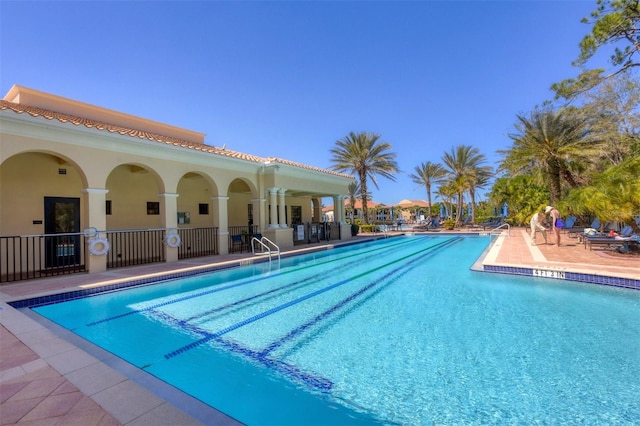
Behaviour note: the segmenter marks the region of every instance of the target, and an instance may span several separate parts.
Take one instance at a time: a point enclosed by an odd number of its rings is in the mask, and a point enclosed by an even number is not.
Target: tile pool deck
[[[237,264],[252,255],[235,254],[111,270],[100,274],[78,274],[0,285],[0,425],[165,425],[238,424],[233,420],[153,379],[111,356],[74,337],[71,333],[47,326],[35,316],[13,308],[7,302],[86,288],[97,287],[129,280],[134,277],[147,276],[205,268],[215,264]],[[526,229],[513,228],[509,237],[500,237],[485,256],[481,266],[495,268],[507,273],[515,268],[553,273],[574,273],[582,276],[611,277],[635,284],[640,280],[640,256],[615,256],[604,250],[588,250],[575,239],[564,237],[562,247],[547,245],[530,246]],[[301,251],[319,248],[317,244],[294,250]],[[364,234],[356,239],[368,239]]]

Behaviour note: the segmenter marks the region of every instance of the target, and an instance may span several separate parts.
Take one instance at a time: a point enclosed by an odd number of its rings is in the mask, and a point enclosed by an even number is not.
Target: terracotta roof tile
[[[265,158],[222,148],[190,142],[185,140],[116,125],[48,110],[36,107],[0,100],[0,110],[10,110],[19,114],[26,113],[33,117],[40,117],[49,120],[56,120],[65,124],[70,124],[98,130],[166,144],[186,149],[196,150],[206,153],[258,163],[275,162],[313,171],[350,178],[350,175],[274,157]]]

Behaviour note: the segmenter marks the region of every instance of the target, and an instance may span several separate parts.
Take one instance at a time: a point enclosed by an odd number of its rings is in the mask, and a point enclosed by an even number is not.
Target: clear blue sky
[[[330,169],[330,148],[351,131],[377,132],[393,146],[401,171],[395,182],[380,178],[380,190],[371,187],[374,201],[390,204],[406,199],[426,199],[426,193],[407,177],[420,162],[440,162],[442,153],[461,143],[478,147],[494,167],[500,159],[495,150],[508,148],[517,113],[526,113],[552,96],[551,84],[579,73],[571,64],[579,52],[578,43],[591,28],[579,21],[597,7],[595,0],[563,1],[186,1],[49,1],[45,2],[0,0],[0,96],[16,84],[205,133],[207,144],[267,157],[273,156]]]

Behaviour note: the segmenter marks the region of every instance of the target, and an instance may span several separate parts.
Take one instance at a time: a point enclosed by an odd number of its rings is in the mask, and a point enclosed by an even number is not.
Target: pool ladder
[[[280,264],[280,251],[279,246],[264,236],[260,239],[253,237],[251,241],[251,246],[252,252],[254,256],[261,255],[269,255],[269,263],[271,266],[272,256],[273,254],[277,254],[278,258],[278,264]],[[260,251],[255,250],[256,245],[254,242],[259,245]]]
[[[502,233],[502,229],[505,228],[507,229],[507,237],[510,237],[510,225],[507,223],[505,223],[491,230],[489,234],[491,235],[489,236],[497,235],[501,235]]]

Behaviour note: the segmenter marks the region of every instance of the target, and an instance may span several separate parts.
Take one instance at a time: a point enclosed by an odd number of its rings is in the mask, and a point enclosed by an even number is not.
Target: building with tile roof
[[[204,134],[19,86],[13,86],[0,103],[0,239],[1,275],[7,275],[11,265],[42,271],[62,266],[67,269],[79,265],[90,272],[99,272],[114,265],[152,261],[171,261],[200,254],[226,253],[238,249],[249,250],[249,235],[265,236],[283,249],[307,241],[306,226],[321,222],[321,199],[331,197],[336,205],[342,205],[352,176],[275,157],[265,158],[205,144]],[[342,209],[337,212],[333,238],[348,239],[350,234]],[[38,236],[37,248],[26,250],[21,236]],[[137,242],[135,250],[128,238],[142,238],[146,240],[143,253]],[[30,258],[31,266],[20,266],[25,256]],[[235,235],[242,235],[242,242],[238,248],[235,243]]]

